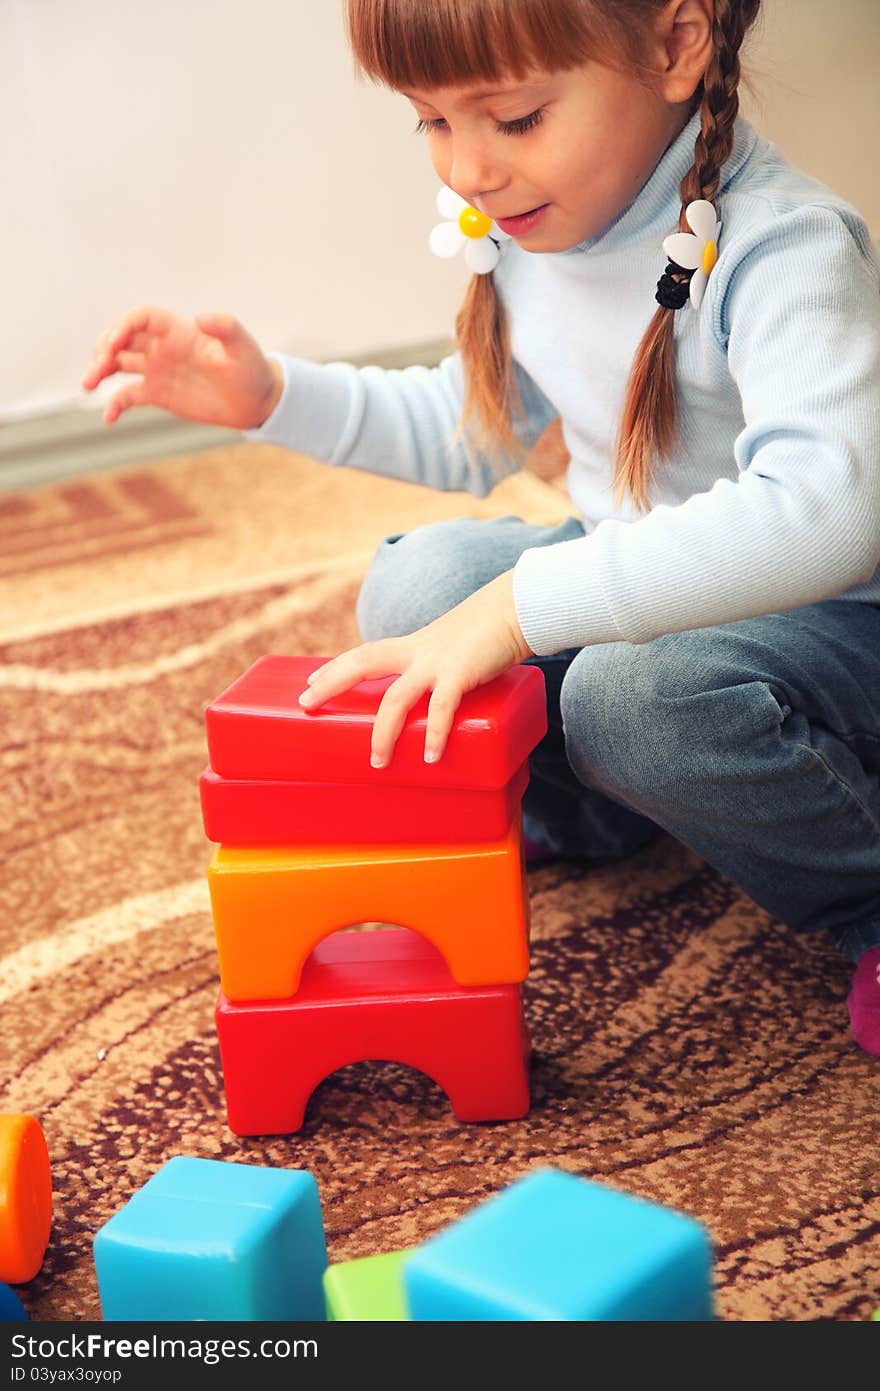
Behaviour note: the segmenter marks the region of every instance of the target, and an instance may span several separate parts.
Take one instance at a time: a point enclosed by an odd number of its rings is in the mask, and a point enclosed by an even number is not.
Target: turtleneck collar
[[[590,251],[600,243],[606,247],[635,240],[653,230],[665,235],[676,230],[681,205],[679,191],[681,180],[693,164],[696,139],[700,129],[700,114],[698,110],[666,149],[639,193],[604,229],[561,254],[565,255]],[[759,139],[758,132],[739,114],[734,122],[734,146],[722,169],[716,205],[727,186],[752,153]]]

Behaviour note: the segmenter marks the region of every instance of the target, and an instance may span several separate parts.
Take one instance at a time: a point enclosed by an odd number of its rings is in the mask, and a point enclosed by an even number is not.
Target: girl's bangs
[[[470,84],[477,81],[498,82],[508,77],[520,81],[536,70],[551,72],[573,67],[620,47],[621,34],[612,32],[589,0],[347,0],[347,30],[357,69],[370,78],[397,91],[408,87],[427,89]]]

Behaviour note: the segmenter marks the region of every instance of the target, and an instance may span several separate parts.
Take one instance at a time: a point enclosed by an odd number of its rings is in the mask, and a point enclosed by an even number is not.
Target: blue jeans
[[[646,644],[606,643],[526,660],[544,671],[549,731],[530,756],[530,781],[523,799],[523,832],[541,846],[577,859],[620,857],[645,844],[662,828],[718,869],[775,918],[800,931],[828,930],[837,946],[853,959],[880,942],[880,606],[831,599],[799,609],[660,637]],[[408,634],[426,625],[513,565],[525,549],[583,537],[583,526],[573,517],[554,527],[535,526],[511,515],[490,521],[467,517],[423,526],[382,541],[358,597],[356,613],[363,641]]]

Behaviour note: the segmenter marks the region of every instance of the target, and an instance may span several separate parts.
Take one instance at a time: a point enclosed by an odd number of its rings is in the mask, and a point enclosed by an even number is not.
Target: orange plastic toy
[[[31,1280],[41,1267],[49,1239],[52,1215],[52,1183],[48,1150],[41,1126],[34,1116],[23,1114],[0,1114],[0,1282],[17,1285]]]
[[[220,966],[221,988],[229,1001],[291,997],[298,990],[302,965],[316,944],[338,929],[362,922],[381,922],[412,929],[438,948],[456,982],[463,985],[520,983],[528,973],[528,899],[518,814],[502,841],[443,845],[387,845],[382,843],[256,850],[219,847],[214,851],[208,873]]]

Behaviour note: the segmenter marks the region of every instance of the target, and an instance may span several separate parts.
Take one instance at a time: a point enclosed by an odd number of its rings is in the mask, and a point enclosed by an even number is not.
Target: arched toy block
[[[318,944],[347,923],[369,921],[394,922],[411,929],[440,951],[455,982],[461,985],[517,984],[528,975],[529,902],[518,815],[502,839],[492,842],[439,845],[336,845],[249,849],[215,847],[208,872],[223,994],[231,1002],[290,998],[299,991],[303,964]]]
[[[388,1060],[419,1069],[444,1089],[460,1121],[513,1120],[529,1111],[528,1044],[518,985],[510,984],[463,988],[454,981],[438,952],[411,932],[384,930],[338,934],[319,944],[303,970],[300,989],[294,998],[232,1002],[220,991],[216,1016],[230,1128],[239,1135],[291,1133],[302,1126],[308,1101],[318,1084],[340,1068],[359,1061]]]

